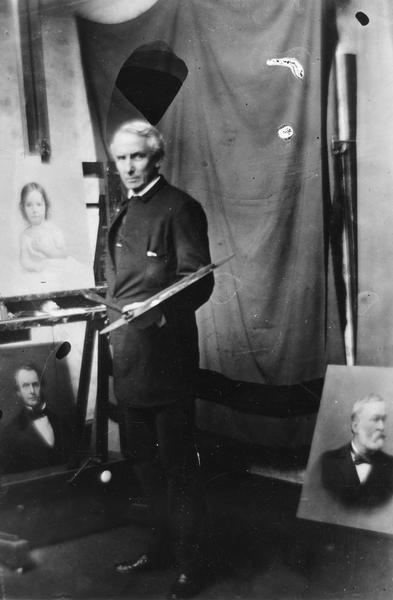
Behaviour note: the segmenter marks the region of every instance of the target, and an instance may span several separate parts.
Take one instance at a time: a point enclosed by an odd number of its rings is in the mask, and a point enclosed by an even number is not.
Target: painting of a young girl
[[[35,182],[30,182],[23,186],[21,191],[19,207],[24,220],[28,226],[20,233],[20,251],[19,258],[21,267],[26,274],[37,274],[41,280],[48,284],[56,284],[57,289],[62,278],[71,274],[73,278],[77,277],[80,270],[80,263],[68,254],[64,236],[60,228],[50,218],[51,206],[48,196],[43,186]],[[81,287],[87,284],[84,280],[79,282]]]
[[[64,237],[61,231],[54,223],[49,220],[50,204],[46,193],[44,189],[40,184],[33,182],[25,185],[22,189],[21,194],[20,207],[23,217],[28,224],[27,228],[22,231],[20,238],[20,264],[26,271],[40,272],[47,268],[63,268],[63,260],[67,258],[67,254]]]

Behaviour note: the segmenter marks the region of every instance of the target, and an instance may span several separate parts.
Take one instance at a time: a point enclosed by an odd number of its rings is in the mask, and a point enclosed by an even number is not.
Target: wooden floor
[[[388,537],[297,519],[296,514],[300,491],[300,485],[253,474],[240,469],[232,472],[215,473],[208,482],[208,498],[213,544],[214,569],[206,573],[205,586],[197,598],[208,600],[238,600],[242,599],[269,600],[391,600],[393,596],[393,540]],[[91,534],[82,528],[83,536],[79,537],[74,533],[69,539],[48,545],[38,545],[30,551],[30,567],[21,574],[3,565],[0,572],[0,600],[71,599],[97,600],[104,599],[154,600],[164,598],[175,575],[173,570],[134,576],[113,573],[113,564],[142,552],[146,541],[146,531],[143,521],[134,516],[126,523],[119,525],[108,524],[109,528]],[[42,528],[47,526],[43,519]]]

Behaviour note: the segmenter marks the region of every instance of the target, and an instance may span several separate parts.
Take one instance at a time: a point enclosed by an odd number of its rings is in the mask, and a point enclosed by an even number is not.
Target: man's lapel
[[[115,239],[116,233],[128,208],[128,201],[125,196],[121,205],[112,222],[109,227],[108,234],[108,246],[109,254],[113,268],[115,267],[114,254]]]
[[[115,237],[117,231],[128,208],[128,203],[127,192],[124,187],[122,190],[122,201],[119,209],[109,227],[108,234],[108,244],[109,254],[113,268],[115,268],[114,251]],[[143,196],[143,201],[146,202],[158,192],[163,187],[168,184],[162,174],[158,181]]]

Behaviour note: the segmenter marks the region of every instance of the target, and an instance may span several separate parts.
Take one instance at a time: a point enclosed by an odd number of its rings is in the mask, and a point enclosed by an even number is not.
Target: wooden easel
[[[107,338],[97,333],[105,326],[106,309],[104,305],[95,304],[85,298],[84,294],[87,290],[62,291],[46,294],[17,296],[0,299],[0,337],[2,332],[8,333],[26,330],[36,327],[83,321],[86,323],[80,372],[76,401],[76,414],[74,450],[69,467],[78,469],[85,458],[81,450],[85,425],[95,346],[97,342],[97,389],[95,409],[95,443],[94,454],[88,458],[93,462],[106,462],[108,455],[108,428],[110,353]],[[98,204],[88,204],[99,209],[99,218],[94,263],[94,273],[97,286],[90,290],[99,295],[105,292],[103,259],[108,222],[112,217],[120,198],[120,181],[113,162],[108,162],[106,171],[102,162],[83,162],[82,167],[84,175],[105,179],[105,195],[100,195]],[[46,300],[55,300],[60,307],[58,311],[48,314],[35,314],[36,310]],[[7,318],[8,311],[21,316]],[[22,308],[31,308],[23,313]]]
[[[121,464],[108,457],[109,378],[111,367],[109,345],[106,336],[99,335],[99,331],[105,326],[106,306],[92,303],[83,295],[87,290],[80,289],[37,295],[29,295],[0,298],[0,335],[5,334],[10,342],[16,333],[23,333],[35,327],[54,327],[58,324],[81,322],[86,323],[75,409],[75,436],[72,455],[66,468],[58,469],[52,468],[50,473],[43,470],[35,481],[47,482],[53,486],[53,482],[62,480],[77,492],[79,482],[84,488],[83,479],[84,472],[88,483],[97,470],[108,464],[114,471],[121,469]],[[83,163],[83,170],[87,169],[88,174],[105,179],[105,195],[100,195],[98,203],[99,219],[94,264],[96,287],[88,289],[99,295],[105,293],[103,254],[108,221],[115,209],[119,198],[119,181],[113,163],[109,163],[105,174],[102,163]],[[17,535],[0,531],[0,561],[22,572],[28,558],[29,542]],[[96,345],[97,343],[97,387],[94,418],[95,430],[94,446],[87,455],[84,438],[88,400]],[[47,314],[38,310],[45,300],[55,300],[60,309]],[[17,486],[23,486],[24,480],[17,482]],[[25,483],[32,481],[28,477]]]

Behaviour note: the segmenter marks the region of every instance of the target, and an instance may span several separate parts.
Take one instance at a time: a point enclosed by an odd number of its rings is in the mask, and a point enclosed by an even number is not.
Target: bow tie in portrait
[[[373,461],[371,456],[365,456],[354,452],[353,459],[355,465],[368,464],[372,464]]]
[[[30,418],[31,420],[35,420],[43,417],[47,415],[46,410],[46,408],[44,408],[40,410],[34,410],[29,413]]]

